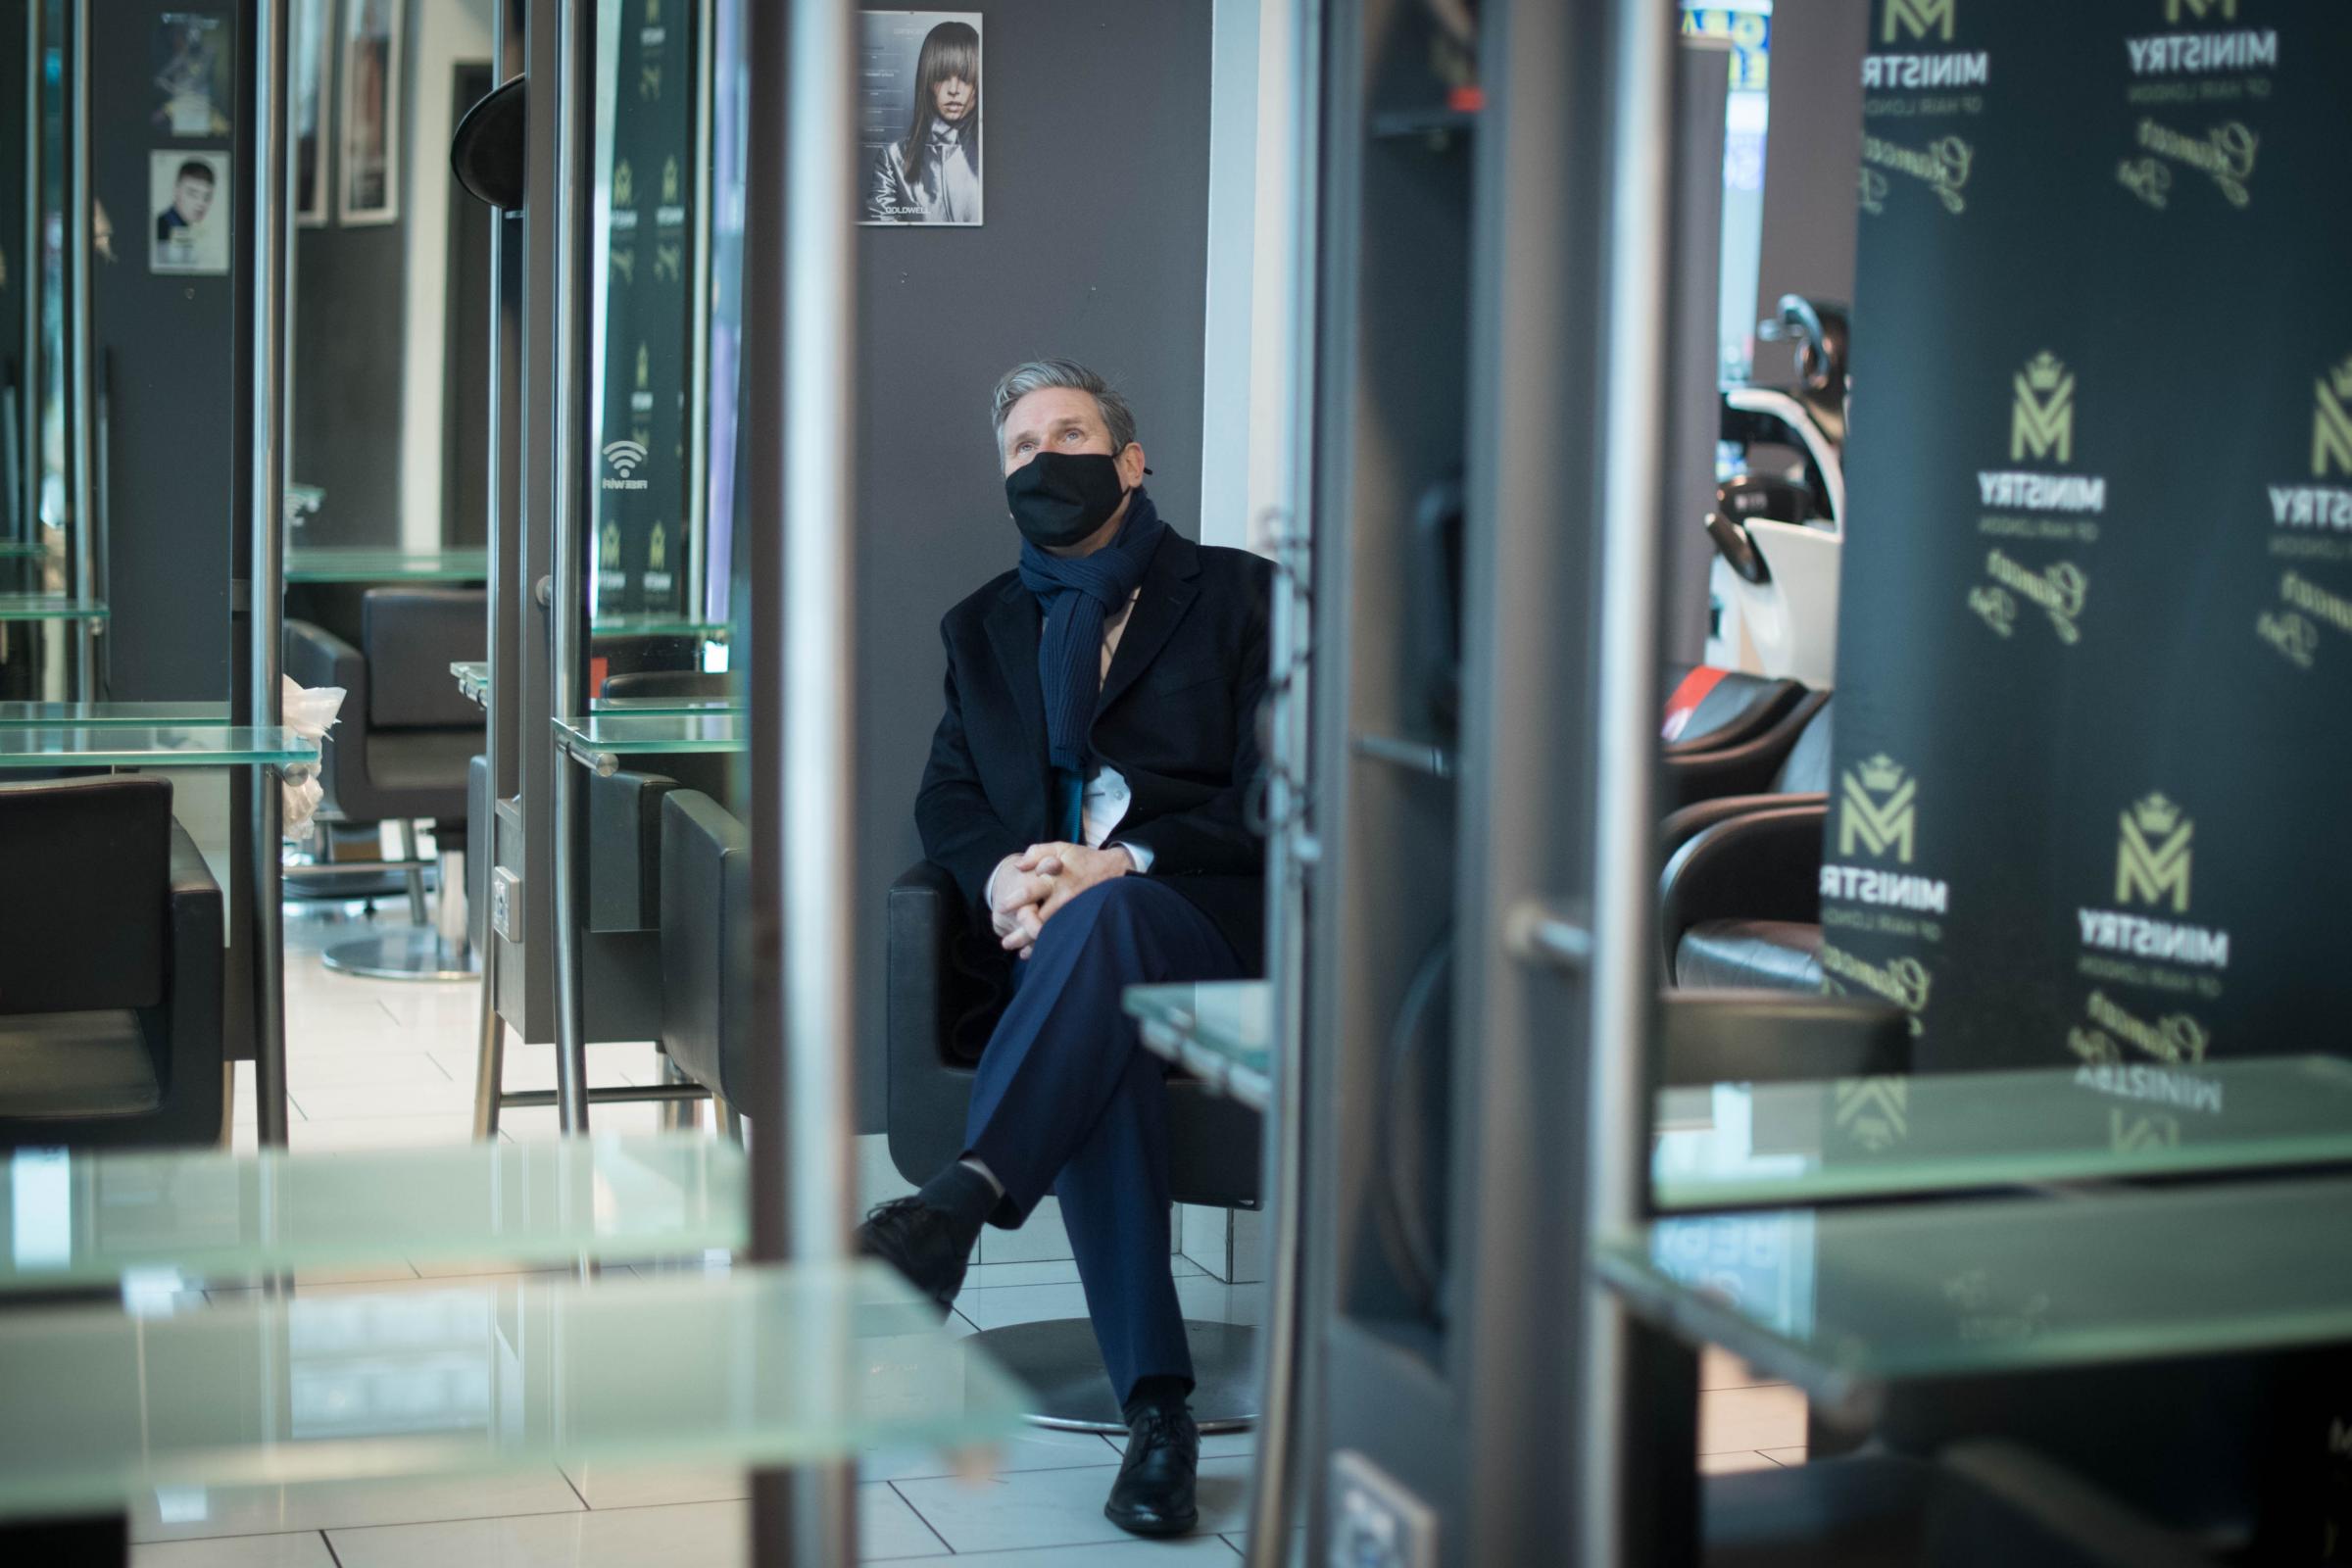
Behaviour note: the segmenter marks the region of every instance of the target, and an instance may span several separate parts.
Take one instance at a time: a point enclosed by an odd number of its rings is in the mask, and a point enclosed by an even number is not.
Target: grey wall
[[[998,374],[1022,358],[1061,354],[1095,366],[1127,391],[1154,475],[1146,483],[1170,524],[1198,538],[1207,198],[1210,0],[1106,5],[1098,0],[1004,0],[985,9],[982,98],[987,223],[976,230],[861,228],[858,286],[858,766],[863,782],[852,909],[858,933],[861,995],[860,1130],[882,1128],[882,895],[895,875],[921,856],[910,809],[941,703],[940,616],[956,601],[1015,563],[1016,546],[988,431],[988,396]]]
[[[1867,44],[1871,0],[1802,0],[1775,8],[1771,32],[1770,95],[1757,320],[1768,318],[1782,294],[1795,292],[1850,303],[1853,296],[1857,214],[1855,188],[1862,129],[1861,63]],[[1784,346],[1760,345],[1756,379],[1776,383],[1789,378]]]
[[[170,0],[119,0],[94,19],[91,78],[93,188],[113,223],[114,261],[96,260],[92,284],[94,370],[112,392],[104,485],[108,506],[107,594],[113,612],[105,637],[111,696],[125,700],[220,700],[228,693],[230,536],[234,526],[233,468],[241,455],[233,442],[233,275],[155,274],[149,266],[156,211],[150,206],[149,152],[209,153],[230,162],[230,138],[172,137],[150,125],[157,103],[149,33],[161,12],[192,9]],[[249,199],[241,159],[235,159],[227,203],[215,202],[214,219],[245,224]],[[240,22],[244,8],[203,7]]]

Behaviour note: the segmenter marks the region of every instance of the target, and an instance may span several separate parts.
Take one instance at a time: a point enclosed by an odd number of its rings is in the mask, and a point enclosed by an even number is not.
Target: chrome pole
[[[1299,574],[1312,572],[1313,504],[1312,384],[1315,360],[1315,242],[1321,115],[1321,0],[1278,0],[1288,12],[1289,61],[1280,63],[1297,88],[1285,167],[1298,172],[1281,241],[1291,262],[1285,324],[1292,346],[1283,395],[1290,425],[1284,437],[1289,466],[1284,526],[1274,542],[1278,563],[1270,627],[1272,765],[1268,774],[1268,956],[1274,1003],[1275,1084],[1264,1124],[1264,1164],[1271,1177],[1265,1266],[1267,1293],[1260,1409],[1245,1544],[1249,1568],[1280,1568],[1289,1561],[1299,1456],[1300,1349],[1307,1330],[1303,1314],[1307,1073],[1305,1057],[1307,885],[1311,876],[1313,824],[1307,817],[1313,739],[1310,705],[1311,597],[1299,586]]]
[[[91,353],[91,298],[94,199],[91,169],[89,94],[90,0],[74,0],[71,32],[66,44],[68,106],[68,208],[64,237],[67,285],[62,324],[68,376],[68,477],[73,555],[73,595],[85,606],[94,596],[96,536],[93,427],[95,405]],[[74,697],[94,701],[96,623],[85,616],[75,622]]]
[[[710,430],[712,366],[710,357],[715,218],[712,208],[715,112],[715,19],[713,6],[704,3],[694,14],[696,60],[696,132],[692,145],[701,151],[695,162],[694,184],[696,255],[692,274],[692,312],[686,510],[687,561],[691,576],[685,608],[691,619],[705,619],[710,612],[709,586],[712,564],[709,559]]]
[[[590,226],[594,196],[595,8],[558,0],[555,164],[552,498],[553,512],[552,693],[556,717],[585,713],[583,682],[587,505],[590,348]],[[552,750],[553,864],[552,876],[559,1118],[564,1135],[584,1135],[589,1129],[580,908],[581,797],[575,763],[552,728],[539,741]]]
[[[787,1255],[797,1264],[819,1264],[846,1256],[855,1205],[854,952],[849,923],[838,917],[843,891],[855,885],[853,529],[855,258],[852,176],[856,11],[852,0],[794,0],[791,23],[786,180],[784,627],[755,640],[782,655],[783,831],[757,842],[757,852],[781,859],[786,1103],[781,1128],[789,1160]],[[794,1554],[804,1565],[850,1563],[858,1557],[854,1468],[840,1461],[795,1474]]]
[[[1595,770],[1586,1237],[1595,1242],[1623,1234],[1642,1217],[1649,1124],[1646,1057],[1653,1002],[1654,770],[1661,527],[1668,422],[1668,306],[1673,171],[1673,13],[1661,0],[1613,0],[1611,21],[1605,296],[1600,318],[1606,324],[1602,400],[1601,578],[1596,657],[1598,752]],[[1592,1568],[1620,1564],[1628,1543],[1619,1421],[1626,1407],[1630,1325],[1618,1298],[1588,1283],[1582,1411],[1581,1561]]]
[[[47,270],[46,205],[44,198],[45,163],[41,156],[46,71],[43,4],[28,0],[25,7],[27,75],[24,100],[24,191],[23,245],[18,261],[23,275],[24,338],[21,354],[22,484],[25,540],[38,541],[45,457],[42,444],[41,414],[45,392],[42,311]]]
[[[250,610],[251,723],[273,729],[282,724],[283,555],[288,425],[288,313],[293,171],[288,132],[290,0],[256,0],[255,143],[249,207],[253,227],[252,313],[253,330]],[[284,1146],[288,1136],[283,1002],[281,873],[281,790],[273,772],[255,779],[251,920],[258,1135],[263,1146]]]

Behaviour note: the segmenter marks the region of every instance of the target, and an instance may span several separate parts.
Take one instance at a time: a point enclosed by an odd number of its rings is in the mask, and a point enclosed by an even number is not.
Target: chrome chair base
[[[1039,1427],[1118,1435],[1127,1432],[1089,1321],[1081,1317],[1008,1325],[980,1332],[969,1341],[987,1351],[1033,1395],[1023,1419]],[[1257,1420],[1256,1331],[1253,1326],[1187,1319],[1186,1330],[1195,1367],[1196,1388],[1191,1401],[1195,1419],[1202,1433],[1229,1432],[1250,1428]]]
[[[410,927],[337,944],[320,955],[322,963],[328,969],[357,976],[390,980],[436,981],[464,981],[479,978],[480,965],[464,940],[452,942],[430,930]]]

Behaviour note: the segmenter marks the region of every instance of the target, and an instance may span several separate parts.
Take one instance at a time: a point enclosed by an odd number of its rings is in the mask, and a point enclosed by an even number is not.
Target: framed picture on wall
[[[345,0],[339,125],[342,150],[338,217],[343,224],[391,223],[399,218],[399,183],[401,43],[405,0]]]
[[[328,85],[331,80],[331,0],[295,0],[292,22],[293,131],[296,155],[295,187],[295,218],[300,226],[323,226],[327,220],[326,114]]]
[[[234,101],[227,17],[217,13],[166,12],[157,18],[152,26],[151,49],[155,86],[160,100],[150,119],[156,129],[169,136],[213,139],[229,137]]]
[[[228,152],[157,150],[150,152],[151,272],[177,274],[225,274],[230,270],[232,157]]]
[[[868,11],[860,13],[858,68],[858,219],[869,225],[977,226],[983,222],[981,119],[982,15],[974,13],[920,11]]]

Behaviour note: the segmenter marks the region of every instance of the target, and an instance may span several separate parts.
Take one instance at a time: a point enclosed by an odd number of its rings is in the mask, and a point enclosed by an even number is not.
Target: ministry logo
[[[2076,376],[2046,349],[2037,355],[2013,376],[2014,399],[2010,454],[2012,462],[2037,458],[2062,464],[2072,462]]]
[[[1956,0],[1886,0],[1882,28],[1882,42],[1891,44],[1898,41],[1898,28],[1915,38],[1925,38],[1938,29],[1940,38],[1947,43],[1954,38]]]
[[[2347,402],[2352,400],[2352,357],[2347,359],[2315,383],[2315,409],[2312,447],[2312,471],[2315,478],[2327,477],[2331,473],[2352,476],[2352,413],[2347,412]]]
[[[2158,906],[2169,897],[2175,913],[2185,913],[2189,903],[2193,823],[2181,815],[2179,807],[2157,792],[2134,805],[2122,815],[2114,894],[2120,903],[2139,902]]]
[[[1890,853],[1899,863],[1911,863],[1915,845],[1917,785],[1892,759],[1881,754],[1844,772],[1841,785],[1838,844],[1840,855],[1853,855],[1858,851],[1882,858]]]

